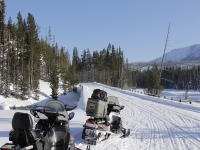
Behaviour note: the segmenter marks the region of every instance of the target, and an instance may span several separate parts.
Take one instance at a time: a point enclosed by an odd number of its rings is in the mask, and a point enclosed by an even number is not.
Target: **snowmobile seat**
[[[33,130],[33,122],[31,116],[27,113],[16,112],[13,117],[12,122],[12,127],[13,129],[10,134],[10,140],[14,143],[12,144],[17,144],[21,147],[25,147],[30,145],[34,145],[32,146],[36,147],[36,143],[41,139],[42,135],[39,130]],[[37,144],[37,146],[38,148],[38,145],[42,145],[41,144]]]
[[[120,106],[118,98],[113,96],[109,96],[108,98],[107,109],[107,114],[110,115],[108,114],[112,111],[116,112],[120,112]]]
[[[107,115],[109,115],[111,111],[118,112],[120,112],[120,106],[118,105],[112,104],[108,104],[107,107]]]
[[[112,104],[108,104],[107,107],[107,115],[109,115],[113,108],[113,105]]]
[[[120,128],[121,124],[121,118],[117,116],[112,116],[110,119],[110,131],[115,132],[117,133]]]

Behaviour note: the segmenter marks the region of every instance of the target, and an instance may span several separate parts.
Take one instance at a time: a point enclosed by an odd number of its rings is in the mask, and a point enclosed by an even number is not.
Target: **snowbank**
[[[0,104],[0,110],[10,110],[10,108],[7,102],[4,102]]]
[[[86,86],[82,86],[82,90],[81,88],[82,91],[80,93],[80,100],[77,106],[77,109],[82,109],[84,112],[86,109],[86,107],[87,101],[91,94],[91,90]]]

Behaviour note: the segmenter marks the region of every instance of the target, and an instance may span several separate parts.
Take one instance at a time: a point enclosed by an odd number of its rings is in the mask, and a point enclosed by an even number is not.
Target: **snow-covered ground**
[[[87,118],[85,111],[87,100],[91,95],[93,90],[98,88],[107,91],[108,95],[113,95],[118,97],[121,105],[125,106],[124,110],[121,111],[121,115],[123,120],[123,124],[125,128],[130,128],[131,132],[130,136],[121,140],[117,135],[109,138],[109,139],[100,143],[95,146],[91,146],[91,150],[162,150],[200,150],[200,106],[198,102],[200,99],[200,92],[189,91],[189,98],[193,104],[182,102],[180,104],[179,99],[183,99],[184,91],[168,90],[163,91],[163,95],[161,98],[151,97],[143,94],[141,89],[136,92],[127,91],[112,87],[111,87],[96,83],[82,83],[79,87],[78,94],[71,92],[65,96],[60,94],[59,99],[66,104],[73,105],[78,102],[78,107],[72,111],[75,112],[75,117],[71,120],[70,125],[71,132],[74,137],[76,146],[82,149],[86,149],[86,146],[81,138],[83,126]],[[32,99],[25,101],[10,99],[6,99],[0,96],[0,105],[4,108],[15,105],[17,106],[35,104],[37,103],[41,105],[50,99],[51,91],[48,84],[41,81],[41,96],[39,102]],[[11,125],[12,117],[16,110],[0,110],[0,146],[9,141],[8,140],[8,134],[11,129]],[[170,100],[172,96],[174,100]],[[163,98],[164,95],[166,99]]]

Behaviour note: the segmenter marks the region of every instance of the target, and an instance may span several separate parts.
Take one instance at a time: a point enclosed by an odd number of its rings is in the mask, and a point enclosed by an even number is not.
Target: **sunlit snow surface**
[[[135,92],[127,91],[112,87],[110,87],[96,83],[82,83],[78,91],[81,94],[76,94],[71,92],[66,95],[59,96],[59,99],[65,103],[72,105],[79,101],[77,108],[74,111],[76,116],[70,122],[70,126],[72,134],[74,137],[76,146],[82,149],[86,149],[86,146],[81,138],[82,130],[86,119],[88,118],[85,113],[85,107],[87,100],[91,95],[93,90],[98,88],[107,91],[108,95],[118,96],[120,104],[126,106],[121,112],[124,127],[129,128],[131,132],[130,136],[124,139],[120,139],[117,135],[111,137],[107,140],[91,147],[92,150],[162,150],[200,150],[200,104],[198,103],[200,100],[200,92],[194,91],[189,91],[189,98],[193,104],[191,104],[184,102],[179,103],[179,99],[183,99],[184,91],[172,90],[167,90],[163,91],[163,95],[161,98],[151,97],[143,94],[143,90],[139,89]],[[36,103],[41,105],[51,98],[50,97],[51,91],[48,84],[41,81],[41,96],[39,102],[32,99],[25,101],[10,99],[6,99],[1,96],[0,99],[0,103],[8,103],[5,105],[27,105],[31,104],[35,105]],[[8,134],[11,129],[11,125],[12,117],[15,111],[13,110],[0,110],[0,146],[9,141],[8,140]],[[165,94],[166,99],[162,98]],[[170,100],[172,96],[174,100]]]

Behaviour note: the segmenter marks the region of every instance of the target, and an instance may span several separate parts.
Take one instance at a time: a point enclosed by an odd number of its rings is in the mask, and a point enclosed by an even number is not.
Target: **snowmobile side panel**
[[[47,135],[44,139],[44,141],[48,141],[49,142],[45,142],[45,147],[43,148],[47,149],[52,147],[52,150],[60,150],[67,149],[68,147],[70,136],[70,134],[67,128],[68,127],[58,126],[53,126],[49,131],[47,134]]]
[[[8,143],[4,144],[1,148],[0,146],[0,150],[32,150],[34,148],[33,145],[32,145],[25,147],[21,148],[19,145],[15,145],[11,143]]]

